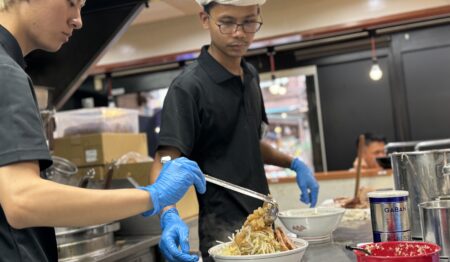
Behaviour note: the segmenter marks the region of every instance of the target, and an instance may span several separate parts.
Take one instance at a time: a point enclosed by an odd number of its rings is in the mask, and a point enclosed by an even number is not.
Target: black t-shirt
[[[43,131],[40,115],[31,81],[23,69],[25,65],[20,47],[14,37],[4,28],[0,24],[0,143],[0,167],[19,162],[35,160],[39,162],[41,171],[51,165],[51,159]],[[54,228],[31,228],[16,230],[8,224],[3,210],[0,205],[0,261],[57,261],[57,253]]]
[[[184,155],[197,162],[204,173],[253,190],[265,194],[269,192],[260,149],[260,141],[262,134],[262,125],[267,122],[257,71],[250,65],[243,60],[244,81],[238,76],[233,75],[214,59],[207,51],[207,47],[203,47],[200,55],[196,62],[187,66],[179,76],[171,84],[164,103],[162,115],[159,146],[172,146],[178,148]],[[218,240],[226,241],[229,235],[241,227],[246,217],[263,203],[259,200],[207,183],[207,192],[203,195],[198,195],[200,211],[199,231],[200,237],[200,247],[203,254]]]

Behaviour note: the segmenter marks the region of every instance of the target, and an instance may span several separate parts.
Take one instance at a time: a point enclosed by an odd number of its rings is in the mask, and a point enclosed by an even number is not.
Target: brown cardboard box
[[[121,156],[129,152],[136,152],[146,156],[148,155],[147,142],[146,134],[118,133],[98,133],[100,134],[79,135],[60,138],[54,140],[54,155],[65,158],[77,165],[79,168],[89,166],[104,165],[118,159]]]
[[[143,162],[139,163],[131,163],[119,165],[119,166],[114,172],[112,178],[115,179],[123,179],[128,177],[132,177],[140,186],[145,186],[150,184],[150,173],[151,167],[153,162]],[[192,186],[185,195],[176,205],[179,212],[181,219],[190,218],[198,215],[199,211],[195,188]],[[84,167],[79,169],[78,176],[84,176],[89,169],[93,168],[96,173],[95,180],[99,185],[103,185],[104,181],[106,177],[107,169],[107,165],[102,165],[100,166]]]
[[[176,205],[178,211],[181,218],[183,219],[190,218],[196,216],[198,216],[199,212],[199,208],[196,193],[195,188],[196,187],[192,186],[185,195]]]

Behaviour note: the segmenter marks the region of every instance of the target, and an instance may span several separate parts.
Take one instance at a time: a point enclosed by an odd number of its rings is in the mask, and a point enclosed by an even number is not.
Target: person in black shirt
[[[154,215],[166,206],[175,204],[194,183],[199,193],[205,192],[204,176],[196,163],[184,158],[166,163],[157,181],[153,185],[136,189],[102,190],[92,190],[72,187],[55,183],[41,177],[40,172],[52,164],[44,135],[43,128],[31,80],[24,71],[25,64],[23,56],[36,49],[42,49],[48,51],[57,51],[70,37],[73,31],[82,28],[80,10],[85,3],[81,0],[0,0],[0,181],[0,261],[58,261],[54,227],[78,227],[106,223],[144,212],[144,215]]]
[[[284,154],[261,141],[263,131],[268,122],[259,85],[259,78],[255,68],[242,58],[262,24],[260,6],[265,0],[196,0],[205,9],[199,14],[203,27],[210,32],[211,44],[202,48],[199,58],[193,63],[187,66],[171,85],[164,101],[158,149],[152,169],[152,177],[156,178],[161,167],[158,165],[160,157],[169,156],[173,158],[185,156],[197,162],[203,171],[210,175],[267,195],[269,190],[264,170],[264,163],[294,169],[297,174],[296,178],[301,191],[301,200],[314,207],[317,201],[318,185],[310,169],[300,160]],[[255,209],[262,206],[262,202],[235,192],[208,183],[206,194],[198,195],[199,209],[199,226],[200,248],[204,261],[209,261],[207,250],[219,241],[227,241],[227,237],[242,225],[248,215]],[[189,256],[188,229],[177,214],[175,207],[168,207],[162,215],[161,224],[163,232],[159,247],[168,261],[196,261],[193,257]]]

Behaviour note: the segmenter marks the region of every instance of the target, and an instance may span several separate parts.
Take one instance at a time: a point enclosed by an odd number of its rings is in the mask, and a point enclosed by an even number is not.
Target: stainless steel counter
[[[332,240],[325,243],[310,243],[308,248],[302,261],[329,261],[331,258],[333,262],[339,262],[356,261],[356,257],[351,250],[345,250],[345,245],[354,245],[361,243],[372,242],[372,234],[370,220],[365,220],[363,221],[341,222],[340,226],[333,233]]]

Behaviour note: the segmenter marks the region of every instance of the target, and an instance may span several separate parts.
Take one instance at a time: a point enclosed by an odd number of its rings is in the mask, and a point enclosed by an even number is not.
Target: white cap
[[[267,1],[265,0],[196,0],[196,1],[199,5],[204,6],[212,2],[215,2],[219,4],[228,5],[243,6],[258,5],[262,5]]]

